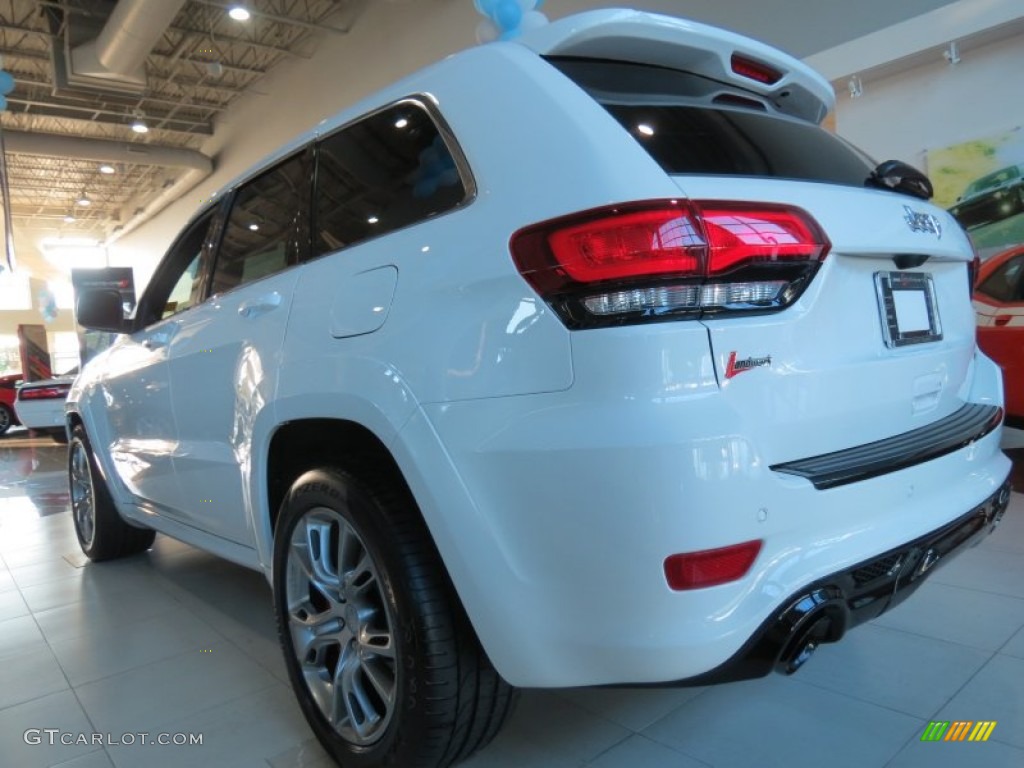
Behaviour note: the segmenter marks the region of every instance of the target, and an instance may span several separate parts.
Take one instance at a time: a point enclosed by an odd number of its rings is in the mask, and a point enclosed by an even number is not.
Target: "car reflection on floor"
[[[13,514],[33,514],[40,517],[68,512],[69,499],[66,470],[67,446],[55,444],[49,437],[30,438],[25,430],[13,429],[0,440],[0,518]]]

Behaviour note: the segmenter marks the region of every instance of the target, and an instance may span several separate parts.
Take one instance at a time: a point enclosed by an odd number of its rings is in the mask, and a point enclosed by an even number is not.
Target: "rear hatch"
[[[680,200],[647,202],[636,211],[615,210],[634,231],[653,216],[660,241],[673,214],[674,228],[688,233],[674,243],[708,261],[704,271],[687,281],[681,273],[652,275],[633,265],[607,293],[566,303],[561,314],[570,324],[588,310],[606,324],[661,321],[700,322],[707,328],[719,386],[736,420],[722,429],[734,429],[755,440],[767,465],[848,448],[913,430],[955,412],[966,398],[974,349],[974,321],[968,287],[968,265],[974,255],[966,236],[949,214],[918,198],[866,186],[875,164],[854,148],[809,120],[783,112],[778,98],[709,77],[654,66],[599,59],[555,56],[550,61],[602,104],[679,185]],[[608,233],[586,221],[566,229],[568,240],[551,239],[552,248],[575,246],[582,259],[585,249],[608,243]],[[601,279],[604,272],[574,267],[562,259],[570,276]],[[779,72],[761,59],[767,78]]]

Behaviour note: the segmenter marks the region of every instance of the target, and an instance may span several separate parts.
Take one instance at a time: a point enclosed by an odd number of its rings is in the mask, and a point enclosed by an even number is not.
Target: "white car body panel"
[[[65,422],[65,398],[48,398],[36,400],[23,400],[16,398],[14,404],[15,413],[23,426],[29,429],[51,429],[64,427]],[[51,384],[66,384],[74,380],[74,376],[58,376],[53,378],[29,382],[21,386],[36,387],[45,386]]]
[[[506,680],[520,686],[567,686],[676,680],[702,673],[728,660],[785,599],[812,581],[935,530],[969,511],[999,489],[1010,465],[998,449],[1000,430],[935,460],[827,491],[768,469],[773,464],[868,443],[941,419],[966,402],[1002,404],[999,370],[973,347],[973,316],[964,276],[970,245],[949,214],[927,203],[890,192],[772,179],[671,177],[595,100],[535,54],[650,55],[659,63],[685,66],[695,45],[723,66],[735,48],[786,72],[782,85],[799,86],[822,105],[831,105],[831,89],[802,64],[758,43],[695,24],[630,12],[594,12],[524,35],[522,43],[496,43],[457,54],[345,111],[272,156],[276,158],[381,106],[412,97],[434,103],[452,129],[472,173],[475,197],[460,208],[244,286],[177,315],[164,346],[140,351],[164,324],[125,338],[87,367],[70,396],[70,414],[83,420],[123,516],[270,574],[272,542],[268,455],[277,429],[305,419],[331,419],[359,424],[389,448],[417,502],[486,653]],[[810,211],[833,243],[823,266],[795,305],[773,314],[570,331],[518,272],[508,250],[509,236],[526,225],[622,201],[685,197],[786,203]],[[872,274],[893,268],[892,253],[927,254],[945,332],[942,342],[894,351],[884,346]],[[666,583],[663,562],[671,554],[719,547],[762,538],[766,544],[748,577],[715,587],[675,593]],[[727,381],[723,375],[730,352],[772,355],[773,365]],[[909,229],[906,208],[939,217],[942,237]],[[238,314],[253,300],[264,309],[258,318]],[[132,469],[131,460],[149,462],[143,473]]]

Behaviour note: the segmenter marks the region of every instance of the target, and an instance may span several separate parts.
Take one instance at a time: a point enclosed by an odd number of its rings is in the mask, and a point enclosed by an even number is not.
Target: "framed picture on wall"
[[[970,235],[983,258],[1013,245],[1024,243],[1024,129],[1019,128],[930,151],[926,153],[928,171],[935,188],[935,202],[948,209]]]

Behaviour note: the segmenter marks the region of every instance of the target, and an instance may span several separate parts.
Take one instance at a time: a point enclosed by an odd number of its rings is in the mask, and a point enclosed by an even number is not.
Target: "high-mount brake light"
[[[735,52],[731,58],[731,67],[733,72],[741,76],[764,84],[771,85],[779,81],[782,77],[782,73],[770,66]]]
[[[572,329],[688,317],[721,312],[770,312],[789,306],[805,288],[828,251],[829,243],[816,222],[803,210],[790,206],[743,202],[662,200],[618,205],[586,211],[525,228],[512,237],[510,248],[519,271]]]

